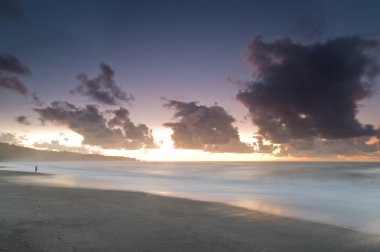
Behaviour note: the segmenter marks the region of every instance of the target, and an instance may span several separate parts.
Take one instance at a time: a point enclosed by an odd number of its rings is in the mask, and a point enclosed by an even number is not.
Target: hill
[[[0,161],[138,161],[133,158],[123,157],[119,157],[107,156],[95,154],[83,154],[71,152],[61,152],[40,150],[12,145],[4,143],[0,143]]]

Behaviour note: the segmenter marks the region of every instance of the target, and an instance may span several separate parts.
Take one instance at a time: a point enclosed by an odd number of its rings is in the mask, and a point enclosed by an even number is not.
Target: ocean
[[[14,182],[25,183],[35,183],[48,186],[56,186],[139,191],[168,196],[181,197],[192,199],[220,202],[261,211],[266,213],[336,225],[369,233],[380,234],[380,163],[328,162],[207,162],[167,163],[133,162],[129,163],[117,162],[65,162],[27,163],[15,162],[9,163],[1,162],[2,169],[33,172],[36,164],[39,172],[52,174],[52,176],[20,177]]]

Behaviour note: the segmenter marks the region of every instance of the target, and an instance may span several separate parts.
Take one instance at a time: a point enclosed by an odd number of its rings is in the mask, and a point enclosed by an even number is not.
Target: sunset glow
[[[380,251],[380,0],[142,0],[0,0],[0,251],[94,251],[221,252],[266,251],[297,252]]]
[[[74,8],[47,2],[45,8],[51,10],[41,15],[42,10],[27,0],[18,7],[12,3],[9,8],[19,8],[20,16],[10,16],[3,24],[7,33],[0,49],[0,89],[2,122],[0,128],[0,142],[46,150],[128,156],[148,161],[216,161],[299,160],[380,160],[378,137],[380,120],[377,111],[380,99],[378,90],[379,44],[376,25],[369,23],[358,24],[346,16],[341,17],[347,24],[339,22],[339,33],[323,27],[320,17],[323,8],[317,4],[288,7],[287,3],[263,4],[259,12],[249,1],[238,4],[221,3],[220,7],[202,12],[197,4],[185,6],[172,3],[173,13],[157,3],[146,5],[136,4],[136,14],[128,2],[111,4],[96,0],[91,6],[82,1]],[[226,17],[224,11],[231,8],[238,13]],[[80,9],[87,9],[86,19]],[[361,15],[373,15],[363,11]],[[262,13],[274,15],[270,18]]]

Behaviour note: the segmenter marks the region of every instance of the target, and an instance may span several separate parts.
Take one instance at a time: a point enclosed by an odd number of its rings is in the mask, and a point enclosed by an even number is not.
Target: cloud
[[[0,72],[0,88],[3,88],[18,92],[19,94],[26,95],[28,94],[28,90],[24,84],[19,80],[15,77],[11,77],[3,76]]]
[[[3,88],[15,91],[23,95],[27,95],[28,91],[27,87],[16,77],[8,74],[20,75],[24,75],[30,73],[30,70],[26,66],[22,64],[20,60],[13,56],[4,52],[0,52],[0,88]]]
[[[0,133],[0,141],[1,143],[5,143],[17,145],[22,145],[22,136],[21,138],[15,134],[11,133]]]
[[[22,115],[17,117],[16,116],[16,121],[20,123],[20,124],[27,125],[31,125],[31,123],[26,116]]]
[[[80,83],[74,90],[70,90],[72,94],[79,94],[88,97],[94,101],[102,104],[111,105],[117,105],[124,102],[128,103],[133,99],[133,95],[127,93],[120,87],[116,83],[114,78],[115,74],[111,67],[103,63],[100,64],[101,73],[95,78],[91,79],[85,74],[81,74],[77,77]]]
[[[85,147],[83,146],[71,146],[61,145],[59,141],[60,140],[53,140],[49,142],[35,142],[33,143],[33,147],[40,149],[56,151],[64,151],[71,152],[84,153],[88,154],[89,153],[94,153],[90,151]]]
[[[12,55],[9,54],[4,52],[0,52],[0,70],[1,72],[5,72],[17,74],[26,74],[30,73],[30,70],[26,66],[22,64],[20,60]]]
[[[45,103],[39,98],[35,92],[31,94],[32,100],[35,105],[39,107],[44,106]]]
[[[342,139],[323,139],[319,138],[297,139],[292,139],[285,143],[277,144],[273,144],[269,142],[264,142],[264,140],[261,136],[257,136],[256,142],[254,144],[255,153],[266,153],[278,157],[295,157],[302,158],[306,157],[319,158],[331,158],[335,159],[339,156],[352,157],[377,157],[380,153],[380,145],[379,138],[375,136],[366,136]]]
[[[183,102],[172,100],[167,102],[164,106],[175,110],[174,117],[180,120],[177,122],[168,122],[163,125],[170,128],[173,130],[172,139],[176,148],[191,149],[200,149],[211,152],[242,152],[240,153],[252,152],[253,150],[250,146],[240,141],[237,127],[232,126],[235,121],[236,120],[221,107],[216,105],[210,107],[199,105],[195,102]]]
[[[122,129],[125,134],[126,138],[130,139],[134,141],[140,141],[146,143],[148,147],[155,147],[154,142],[153,144],[152,131],[144,124],[140,124],[136,125],[130,120],[129,116],[129,112],[126,108],[121,107],[117,110],[113,110],[114,117],[108,122],[108,126],[112,128],[115,127],[119,127]]]
[[[276,156],[287,157],[285,156],[302,157],[336,157],[337,155],[348,156],[373,156],[379,154],[380,148],[379,140],[375,137],[361,136],[363,137],[358,137],[346,139],[329,139],[331,140],[313,138],[311,139],[294,139],[285,144],[281,144],[279,147],[279,152],[275,154]]]
[[[259,127],[258,134],[275,143],[284,143],[294,139],[307,139],[311,138],[332,139],[340,139],[373,135],[377,132],[372,125],[363,125],[355,118],[358,111],[358,102],[370,96],[374,88],[374,81],[379,72],[379,67],[370,53],[377,53],[379,48],[379,41],[358,37],[341,37],[307,45],[300,44],[289,39],[280,39],[267,43],[258,38],[254,40],[250,46],[250,56],[249,60],[255,71],[255,80],[248,84],[246,88],[238,93],[237,98],[249,111],[253,123]]]
[[[269,153],[267,154],[273,153],[278,149],[278,145],[277,145],[270,143],[265,142],[262,136],[256,136],[256,140],[254,144],[254,148],[256,153]]]
[[[135,125],[129,118],[129,113],[126,109],[122,108],[115,110],[108,111],[107,113],[99,111],[97,107],[93,105],[87,105],[83,108],[74,105],[64,101],[54,101],[49,106],[42,108],[38,108],[34,109],[39,115],[42,122],[50,121],[58,124],[65,125],[75,132],[83,136],[83,144],[88,145],[92,145],[110,149],[130,149],[151,148],[155,147],[153,140],[152,133],[145,124]],[[109,120],[106,118],[106,114],[110,114],[114,117]]]

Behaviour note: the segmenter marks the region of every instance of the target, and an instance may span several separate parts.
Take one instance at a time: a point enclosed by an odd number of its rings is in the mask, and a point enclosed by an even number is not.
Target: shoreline
[[[35,185],[20,185],[8,181],[3,177],[20,175],[43,176],[48,174],[8,171],[2,170],[0,174],[0,206],[0,251],[200,251],[369,251],[380,251],[380,236],[368,234],[331,225],[266,214],[252,210],[231,206],[226,204],[192,200],[175,197],[168,197],[139,192],[73,188],[46,187]]]

